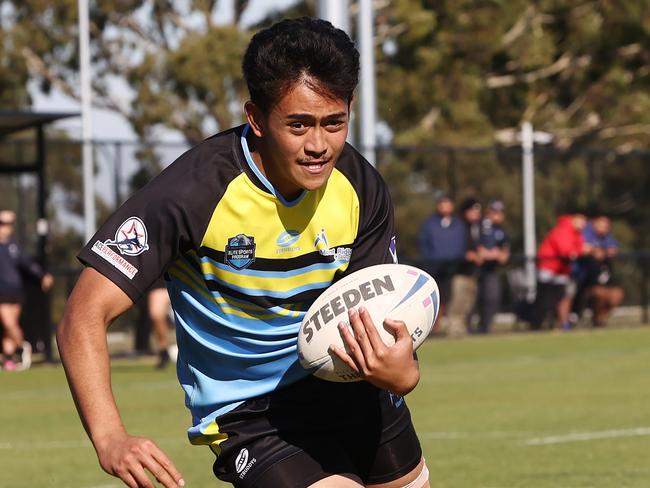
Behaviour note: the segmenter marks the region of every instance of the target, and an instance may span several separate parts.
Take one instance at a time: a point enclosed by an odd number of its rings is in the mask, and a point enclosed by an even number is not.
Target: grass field
[[[432,487],[549,488],[595,487],[599,488],[650,487],[650,326],[564,333],[518,333],[460,340],[431,340],[419,350],[423,380],[408,398],[430,470]],[[0,487],[31,487],[109,488],[123,485],[102,472],[78,419],[60,367],[39,366],[22,373],[0,373],[1,408],[0,413]],[[113,365],[114,390],[126,423],[132,433],[150,436],[173,458],[190,487],[225,486],[211,476],[211,454],[207,448],[189,446],[184,437],[189,418],[173,371],[157,372],[151,362],[116,360]]]

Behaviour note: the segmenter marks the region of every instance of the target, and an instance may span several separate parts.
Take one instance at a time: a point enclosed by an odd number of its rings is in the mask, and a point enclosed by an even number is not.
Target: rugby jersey
[[[214,419],[246,400],[292,383],[309,374],[298,362],[297,340],[300,324],[310,305],[321,292],[345,274],[375,264],[396,262],[392,204],[385,184],[375,169],[350,145],[345,146],[327,183],[316,191],[304,191],[292,201],[286,201],[257,168],[249,152],[246,135],[250,127],[244,125],[210,137],[181,156],[115,212],[79,254],[78,258],[110,279],[135,302],[164,273],[174,312],[178,349],[177,372],[194,422],[188,433],[191,443],[217,445],[223,438]]]

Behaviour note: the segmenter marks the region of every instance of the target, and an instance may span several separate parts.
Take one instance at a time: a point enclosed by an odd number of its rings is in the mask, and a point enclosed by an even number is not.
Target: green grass
[[[419,351],[422,373],[421,383],[408,399],[430,470],[432,487],[536,488],[650,487],[650,346],[650,328],[636,327],[566,333],[500,334],[489,337],[428,341]],[[121,486],[118,480],[103,474],[78,419],[60,367],[41,366],[22,373],[0,373],[1,408],[0,413],[0,486],[35,487],[105,488]],[[150,363],[114,361],[113,376],[116,396],[128,428],[135,434],[150,436],[173,458],[190,487],[223,486],[211,474],[212,455],[207,448],[189,446],[184,433],[190,418],[183,405],[182,392],[171,370],[159,373]],[[586,438],[571,441],[570,434],[585,434]]]

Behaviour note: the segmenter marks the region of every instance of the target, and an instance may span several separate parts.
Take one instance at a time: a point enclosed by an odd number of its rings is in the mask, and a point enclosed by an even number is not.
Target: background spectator
[[[475,198],[467,198],[460,206],[462,222],[464,226],[465,236],[464,256],[458,266],[457,272],[452,279],[451,294],[448,311],[449,321],[448,334],[453,337],[461,337],[467,333],[467,323],[476,302],[478,267],[481,262],[479,251],[480,238],[481,204]]]
[[[434,330],[437,330],[441,317],[445,314],[445,310],[451,294],[451,280],[464,256],[466,244],[466,234],[465,227],[461,220],[454,215],[454,204],[449,195],[441,193],[436,199],[436,212],[424,222],[420,230],[418,241],[421,256],[426,261],[423,267],[436,279],[440,290],[441,304]]]
[[[481,223],[480,248],[482,263],[480,267],[478,285],[478,306],[479,318],[478,333],[488,333],[495,315],[498,311],[501,303],[501,282],[498,268],[509,260],[510,254],[510,242],[502,224],[505,218],[505,205],[499,200],[493,200],[488,204],[485,217]]]
[[[39,264],[22,252],[19,246],[12,237],[16,214],[10,210],[1,210],[0,215],[0,320],[2,324],[2,368],[8,371],[26,369],[31,366],[31,345],[24,340],[24,334],[19,322],[21,311],[21,305],[24,299],[21,272],[31,275],[40,280],[43,290],[49,289],[54,281],[50,273],[45,273]]]
[[[170,360],[169,347],[170,347],[169,334],[169,316],[171,303],[167,289],[163,278],[159,278],[150,289],[147,298],[147,308],[152,330],[156,339],[158,351],[158,362],[156,366],[159,369],[163,369],[169,364]]]
[[[586,216],[581,213],[573,213],[559,216],[556,224],[545,237],[538,250],[538,272],[537,295],[533,308],[531,320],[531,329],[536,330],[540,329],[548,314],[555,312],[562,328],[570,328],[569,317],[570,308],[558,307],[567,293],[567,287],[570,283],[572,264],[583,252],[583,246],[584,242],[582,232],[586,223]]]
[[[595,327],[604,326],[612,310],[622,302],[624,295],[623,289],[615,282],[613,266],[613,259],[618,252],[619,245],[611,232],[611,221],[607,215],[598,215],[588,223],[583,232],[583,236],[585,243],[585,257],[582,263],[583,269],[581,287],[586,305],[593,309],[592,322]]]

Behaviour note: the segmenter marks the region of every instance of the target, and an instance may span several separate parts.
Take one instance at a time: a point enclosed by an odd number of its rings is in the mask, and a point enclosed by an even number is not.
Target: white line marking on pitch
[[[418,432],[418,436],[421,438],[445,440],[479,439],[503,439],[523,437],[535,435],[537,432],[511,431],[498,431],[476,432],[459,432],[427,431]]]
[[[646,436],[650,436],[650,428],[643,427],[638,428],[614,430],[595,432],[574,433],[563,435],[551,436],[528,439],[524,444],[527,445],[548,445],[564,443],[589,441],[594,440],[627,437]]]

